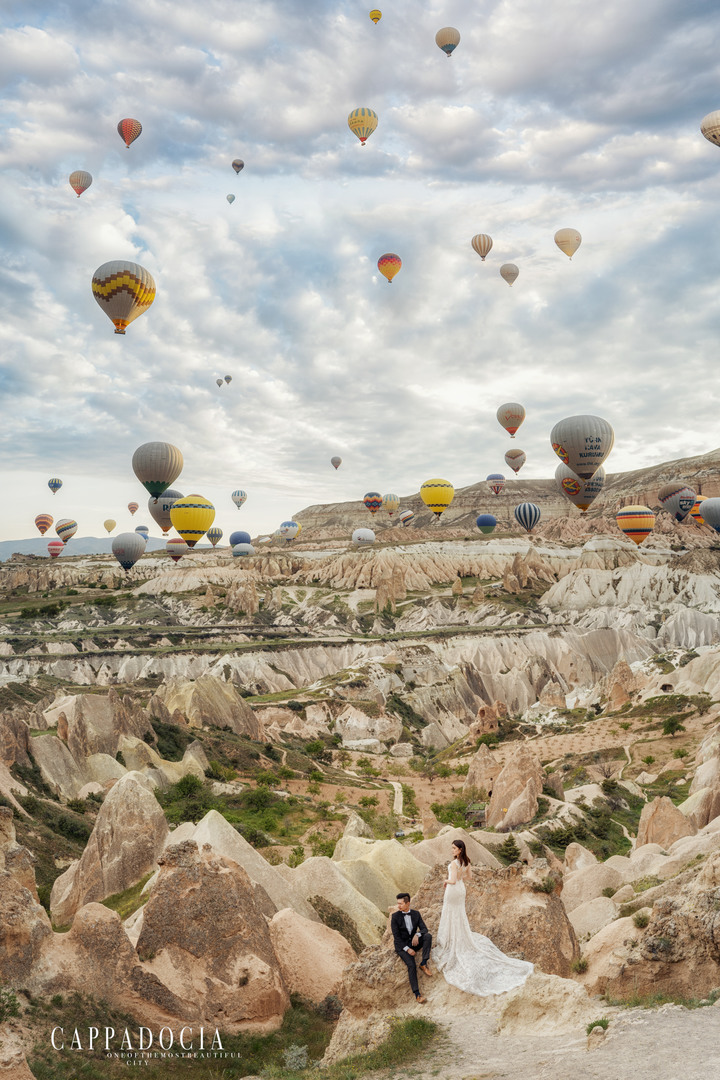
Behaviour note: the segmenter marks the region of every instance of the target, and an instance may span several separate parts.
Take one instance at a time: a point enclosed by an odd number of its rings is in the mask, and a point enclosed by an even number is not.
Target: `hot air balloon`
[[[263,536],[258,539],[258,543],[263,544],[270,543],[272,539],[270,536]]]
[[[703,521],[717,532],[720,532],[720,498],[705,498],[701,504],[699,509],[700,515]]]
[[[148,442],[137,448],[133,455],[132,466],[136,476],[151,495],[157,498],[176,480],[182,470],[183,464],[183,456],[179,449],[171,444],[163,442]]]
[[[233,502],[239,510],[247,499],[247,494],[243,489],[238,489],[232,493],[231,497]]]
[[[414,519],[415,515],[413,511],[409,509],[400,512],[399,519],[405,528],[407,527],[413,519]]]
[[[471,241],[472,247],[481,258],[483,262],[492,248],[493,242],[489,235],[483,233],[474,235]]]
[[[50,528],[54,520],[52,516],[48,514],[40,514],[35,517],[35,524],[41,535],[44,535],[46,531]]]
[[[369,12],[369,17],[375,25],[379,22],[382,17],[382,12],[378,9],[374,9]]]
[[[386,494],[382,500],[383,509],[387,511],[390,517],[399,510],[400,500],[398,496],[394,494]]]
[[[149,536],[149,527],[145,525],[140,525],[135,528],[135,532],[143,537],[146,543]]]
[[[139,508],[139,504],[135,501],[128,503],[127,507],[132,517]]]
[[[449,58],[454,50],[460,42],[460,34],[458,30],[452,27],[446,27],[441,29],[436,33],[435,38],[436,43],[441,50],[444,51]]]
[[[117,522],[113,519],[106,519],[104,522],[104,527],[108,533],[111,533],[116,526]]]
[[[238,530],[233,532],[232,532],[229,538],[229,546],[232,548],[241,543],[249,544],[251,541],[251,537],[249,533],[243,530]]]
[[[235,159],[232,163],[232,167],[234,171],[238,174],[244,167],[244,161],[241,159]]]
[[[605,482],[605,470],[601,465],[590,479],[584,480],[579,477],[564,463],[560,463],[556,469],[555,476],[559,489],[569,501],[584,513],[603,489]]]
[[[228,385],[232,382],[232,376],[230,375],[225,375],[224,378],[225,383]]]
[[[58,478],[51,478],[48,482],[48,486],[53,494],[57,493],[58,490],[63,486],[63,482]]]
[[[559,230],[555,233],[554,240],[559,249],[571,259],[573,255],[577,250],[582,242],[582,238],[580,234],[576,229],[568,228],[564,228]]]
[[[121,533],[112,540],[112,552],[123,569],[129,571],[145,552],[145,539],[137,532]]]
[[[529,502],[525,502],[520,504],[515,508],[514,513],[515,518],[518,523],[529,534],[541,518],[541,510],[536,504]]]
[[[720,147],[720,110],[716,110],[706,115],[702,120],[700,130],[705,138],[716,145]]]
[[[500,274],[511,288],[519,273],[519,269],[516,264],[510,263],[505,263],[500,268]]]
[[[526,454],[522,451],[518,449],[511,449],[505,453],[504,458],[507,465],[517,474],[520,470],[526,461]]]
[[[378,118],[376,113],[368,108],[362,107],[356,109],[349,114],[348,119],[348,125],[358,138],[364,147],[367,139],[374,131],[378,124]]]
[[[486,481],[488,484],[489,489],[495,496],[499,496],[504,489],[506,483],[504,475],[497,473],[499,474],[490,474],[486,477]]]
[[[125,143],[127,149],[129,149],[130,145],[138,138],[142,131],[142,125],[138,120],[130,118],[125,118],[118,123],[117,128],[119,134]]]
[[[190,547],[194,547],[212,524],[215,516],[215,509],[211,502],[200,495],[192,494],[175,502],[170,510],[171,521],[174,528]]]
[[[234,194],[231,193],[226,195],[226,199],[231,206],[233,202],[234,202],[236,198]]]
[[[492,514],[480,514],[476,520],[476,525],[482,534],[491,534],[497,525],[497,520]]]
[[[553,449],[559,458],[581,479],[590,479],[610,454],[614,443],[614,433],[610,424],[602,418],[590,415],[582,415],[566,418],[553,427],[550,437]]]
[[[637,545],[641,544],[651,532],[655,523],[655,515],[648,507],[640,505],[631,505],[622,508],[616,515],[617,524],[623,533]]]
[[[301,525],[292,520],[281,522],[280,529],[281,536],[288,541],[294,540],[299,534],[301,530]]]
[[[338,456],[333,456],[330,460],[333,467],[336,471],[342,463],[342,459]]]
[[[376,514],[382,505],[382,496],[377,492],[367,492],[363,498],[363,502],[367,510],[372,514]]]
[[[48,551],[51,558],[57,558],[64,549],[65,545],[61,540],[51,540],[48,544]]]
[[[663,486],[658,492],[658,503],[672,515],[677,522],[683,522],[694,506],[696,498],[696,493],[681,481],[674,481]]]
[[[190,548],[183,538],[172,538],[166,542],[165,550],[172,560],[177,563],[183,556],[189,552]]]
[[[216,384],[219,388],[223,387],[224,383],[223,379],[219,378],[216,379]]]
[[[155,498],[151,496],[148,500],[148,509],[153,519],[160,527],[163,533],[167,534],[172,526],[172,522],[170,516],[170,511],[175,502],[183,497],[182,493],[169,487],[159,497]]]
[[[218,527],[214,526],[207,531],[207,537],[214,549],[217,544],[222,538],[223,534],[223,530]]]
[[[700,512],[700,507],[703,502],[707,501],[708,496],[698,495],[692,508],[689,515],[693,521],[700,525],[704,525],[704,520]]]
[[[514,438],[517,431],[522,424],[526,416],[526,412],[523,406],[518,403],[505,403],[498,408],[496,415],[498,421],[505,430]]]
[[[233,557],[247,557],[255,554],[255,549],[251,543],[239,543],[232,548]]]
[[[129,261],[115,260],[104,264],[95,271],[92,280],[92,291],[96,301],[114,325],[116,334],[124,335],[128,326],[151,306],[156,296],[156,285],[150,273],[140,265]]]
[[[434,478],[423,483],[420,490],[420,497],[425,504],[435,515],[439,522],[442,513],[451,505],[454,495],[454,486],[446,480],[439,478]]]
[[[402,265],[402,261],[398,255],[391,253],[386,253],[379,258],[377,265],[380,272],[387,280],[390,285],[393,279],[401,269]]]
[[[61,519],[56,523],[55,530],[57,535],[65,544],[76,534],[78,527],[77,522],[72,519]]]
[[[371,546],[375,541],[375,534],[372,529],[362,528],[357,528],[352,534],[352,543],[357,547]]]
[[[79,198],[81,194],[90,187],[93,181],[92,175],[88,172],[83,170],[77,170],[70,174],[69,179],[69,183]]]

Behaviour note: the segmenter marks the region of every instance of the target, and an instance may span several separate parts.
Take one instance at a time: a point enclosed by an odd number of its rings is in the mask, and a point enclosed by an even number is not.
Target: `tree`
[[[685,727],[682,723],[680,717],[676,715],[672,715],[663,720],[663,734],[673,737],[680,731],[686,731]]]
[[[502,860],[511,863],[519,861],[521,853],[514,836],[511,832],[504,842],[496,848],[496,853],[500,856]]]

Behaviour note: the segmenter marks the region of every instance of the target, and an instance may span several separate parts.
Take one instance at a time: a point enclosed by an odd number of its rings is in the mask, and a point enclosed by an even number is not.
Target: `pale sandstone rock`
[[[38,896],[34,868],[36,859],[30,850],[17,842],[13,818],[13,810],[8,807],[0,806],[0,871],[6,871],[31,893],[34,899],[38,901]]]
[[[532,820],[537,811],[537,798],[542,793],[543,771],[538,756],[528,747],[522,743],[509,759],[495,781],[487,813],[487,825],[505,831]]]
[[[602,1012],[597,1003],[592,1001],[583,987],[568,979],[537,971],[523,985],[503,996],[503,1005],[497,1024],[497,1032],[506,1035],[524,1035],[531,1033],[536,1036],[548,1035],[573,1034],[582,1029],[593,1019],[597,1019]]]
[[[234,685],[211,675],[203,675],[193,681],[185,681],[181,679],[171,679],[158,689],[157,695],[171,712],[177,709],[183,714],[191,727],[202,727],[212,726],[228,728],[238,734],[246,734],[257,741],[262,737],[261,726],[252,709],[239,694]]]
[[[30,743],[30,730],[28,724],[21,718],[11,713],[1,713],[0,718],[0,762],[9,767],[17,762],[25,767],[31,764],[29,755]]]
[[[383,912],[396,907],[396,894],[401,891],[414,892],[428,871],[428,867],[413,856],[410,851],[395,840],[373,841],[355,837],[342,837],[336,846],[332,859],[351,884]]]
[[[39,963],[48,939],[53,937],[50,921],[45,910],[29,890],[7,871],[0,871],[0,984],[11,986],[17,990],[24,989],[34,969]]]
[[[81,906],[121,892],[133,885],[154,868],[157,857],[162,850],[168,831],[167,822],[147,780],[138,773],[128,773],[114,785],[99,810],[95,825],[82,856],[57,878],[53,886],[50,903],[51,911],[56,924],[68,924]]]
[[[597,858],[593,853],[578,843],[574,842],[566,846],[564,860],[564,869],[566,874],[570,874],[578,870],[586,869],[597,864]]]
[[[86,781],[84,770],[73,758],[65,743],[55,735],[42,735],[33,739],[32,751],[34,759],[46,784],[57,794],[66,799],[74,798]]]
[[[621,875],[617,870],[602,863],[598,863],[576,871],[565,877],[561,895],[563,903],[568,914],[589,900],[593,900],[600,896],[605,888],[612,888],[615,892],[622,883]]]
[[[468,772],[463,785],[463,791],[465,792],[471,789],[475,789],[489,793],[493,791],[494,783],[501,770],[502,766],[496,759],[487,745],[482,744],[472,758]]]
[[[618,910],[614,900],[604,896],[600,896],[575,907],[569,914],[569,919],[580,941],[595,934],[615,918]]]
[[[411,743],[403,742],[392,744],[389,751],[391,756],[398,759],[408,759],[414,756],[415,752]]]
[[[352,885],[335,862],[326,856],[308,857],[299,867],[293,868],[280,864],[276,869],[306,901],[319,896],[341,909],[353,923],[364,945],[378,944],[386,927],[387,913],[383,912]]]
[[[434,839],[426,839],[407,847],[414,857],[429,866],[434,866],[440,863],[446,866],[452,861],[451,845],[456,838],[464,841],[472,865],[482,865],[495,868],[501,868],[503,864],[488,850],[482,846],[477,839],[463,829],[450,826],[445,826]]]
[[[698,831],[693,824],[672,802],[668,797],[657,797],[643,807],[638,828],[636,851],[648,843],[657,843],[667,848],[676,840],[682,837],[693,835]]]
[[[230,584],[226,593],[225,604],[229,610],[249,616],[255,615],[259,611],[260,605],[255,582],[250,578],[244,578]]]
[[[343,831],[343,836],[358,836],[373,839],[374,837],[371,827],[354,811],[351,811],[349,815]]]
[[[369,739],[376,739],[382,742],[397,742],[402,733],[402,723],[397,717],[382,713],[376,717],[371,717],[352,704],[348,704],[339,714],[335,722],[335,730],[341,734],[343,742],[346,746],[350,742]]]
[[[7,1029],[3,1026],[0,1030],[0,1080],[35,1080],[34,1075],[29,1068],[22,1042],[19,1035]]]
[[[458,597],[463,597],[463,589],[461,577],[457,577],[454,581],[452,587],[451,592],[453,596]]]
[[[342,935],[321,923],[308,921],[288,907],[275,913],[269,924],[270,937],[285,985],[291,993],[297,993],[308,1000],[318,1003],[338,989],[344,969],[356,960],[355,952]]]
[[[631,884],[628,883],[620,887],[612,896],[613,903],[619,906],[624,904],[634,899],[636,894]]]

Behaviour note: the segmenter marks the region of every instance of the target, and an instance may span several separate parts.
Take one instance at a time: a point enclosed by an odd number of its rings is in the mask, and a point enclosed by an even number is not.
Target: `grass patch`
[[[141,907],[148,898],[149,894],[145,896],[141,895],[143,888],[151,876],[149,872],[137,883],[119,894],[115,894],[103,900],[102,904],[112,910],[117,912],[123,921]]]
[[[626,998],[618,998],[612,997],[607,994],[603,995],[603,1001],[609,1005],[626,1008],[654,1008],[667,1004],[675,1004],[690,1009],[712,1006],[720,997],[720,989],[714,989],[704,998],[692,997],[686,997],[675,995],[659,993],[651,995],[641,995],[635,992],[631,994]]]

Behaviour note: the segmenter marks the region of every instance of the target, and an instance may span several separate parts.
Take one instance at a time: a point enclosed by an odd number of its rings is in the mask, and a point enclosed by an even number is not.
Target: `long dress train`
[[[465,909],[466,889],[460,865],[455,859],[448,867],[448,877],[451,883],[446,887],[436,945],[431,956],[447,982],[468,993],[485,996],[503,993],[521,985],[533,971],[533,963],[508,957],[485,936],[471,930]]]

